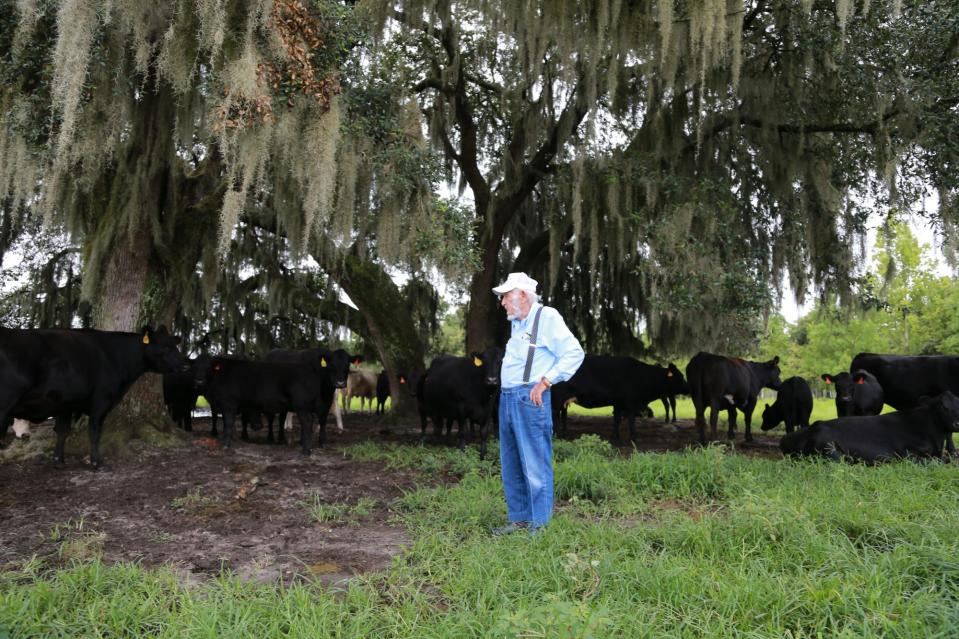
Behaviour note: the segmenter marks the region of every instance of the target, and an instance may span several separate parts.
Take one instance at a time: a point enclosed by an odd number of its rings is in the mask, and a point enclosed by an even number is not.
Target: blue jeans
[[[544,526],[551,517],[554,496],[552,458],[552,419],[550,393],[547,389],[543,394],[543,406],[535,406],[529,396],[534,383],[524,385],[502,389],[499,408],[500,450],[502,479],[510,522],[530,521],[534,527]]]

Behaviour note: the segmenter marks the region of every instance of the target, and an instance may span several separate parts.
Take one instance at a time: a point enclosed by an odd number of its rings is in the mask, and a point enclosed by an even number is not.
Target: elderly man
[[[503,284],[491,290],[501,297],[501,303],[511,323],[511,336],[506,346],[501,369],[501,396],[499,410],[500,448],[503,486],[507,505],[509,523],[492,531],[497,536],[523,530],[534,532],[550,520],[553,505],[552,418],[549,389],[553,384],[570,379],[584,360],[584,351],[557,310],[538,303],[536,292],[537,282],[524,273],[511,273]]]

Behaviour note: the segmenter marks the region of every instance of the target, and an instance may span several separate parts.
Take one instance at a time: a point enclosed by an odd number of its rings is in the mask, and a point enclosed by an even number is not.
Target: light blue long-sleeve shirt
[[[553,308],[535,302],[524,320],[515,319],[511,321],[511,336],[506,346],[501,369],[501,384],[504,389],[524,385],[523,378],[534,320],[538,309],[542,308],[529,382],[536,382],[544,377],[553,384],[568,380],[578,369],[582,363],[585,355],[581,345],[566,325],[560,313]]]

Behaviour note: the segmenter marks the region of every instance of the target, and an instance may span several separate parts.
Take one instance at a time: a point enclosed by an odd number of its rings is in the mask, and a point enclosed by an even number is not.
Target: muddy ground
[[[170,563],[187,578],[202,578],[228,568],[245,578],[266,581],[312,578],[340,584],[354,575],[384,568],[409,540],[404,530],[392,517],[391,502],[405,491],[436,479],[385,469],[380,463],[349,460],[338,448],[368,439],[406,443],[419,442],[419,424],[398,428],[375,416],[352,413],[345,417],[346,431],[328,430],[329,445],[306,459],[294,445],[265,445],[265,430],[252,433],[251,443],[238,442],[233,452],[225,453],[208,438],[209,419],[197,419],[192,439],[173,448],[140,447],[132,458],[108,459],[106,469],[91,472],[80,457],[68,458],[65,466],[56,466],[46,459],[0,463],[0,566],[19,563],[35,555],[54,563],[101,554],[106,561],[138,561],[147,567]],[[682,450],[698,441],[692,422],[680,421],[678,426],[664,425],[661,420],[643,420],[638,427],[636,451]],[[568,439],[591,431],[610,439],[612,418],[572,418],[569,422]],[[737,453],[779,458],[778,438],[757,434],[754,445],[743,446],[740,433]],[[353,509],[341,521],[319,522],[311,515],[311,505],[318,503]],[[634,447],[622,440],[620,449],[626,454]]]

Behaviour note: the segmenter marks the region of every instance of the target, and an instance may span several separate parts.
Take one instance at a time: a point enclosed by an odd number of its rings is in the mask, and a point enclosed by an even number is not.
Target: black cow
[[[196,383],[205,385],[207,398],[214,410],[223,415],[223,446],[229,448],[232,444],[236,417],[245,414],[271,414],[295,412],[299,420],[301,432],[301,453],[310,455],[313,443],[313,413],[321,413],[319,446],[325,443],[325,417],[330,405],[321,406],[321,361],[308,364],[303,363],[250,361],[224,357],[211,357],[203,355],[198,358],[194,366]]]
[[[755,362],[700,352],[690,360],[686,369],[687,381],[696,412],[696,423],[699,429],[700,443],[707,443],[705,431],[705,409],[710,408],[711,437],[716,439],[719,410],[728,409],[729,422],[728,439],[735,439],[737,407],[743,411],[745,424],[745,441],[752,441],[751,420],[759,392],[763,386],[776,390],[781,384],[778,356],[767,362]]]
[[[809,426],[809,419],[813,406],[813,399],[810,387],[807,381],[800,377],[790,377],[782,382],[778,391],[776,401],[771,405],[766,405],[763,411],[761,429],[766,432],[784,421],[787,434],[793,432],[794,427],[804,428]]]
[[[566,408],[571,401],[588,408],[614,406],[613,438],[619,440],[619,422],[625,417],[628,423],[630,439],[635,439],[635,419],[637,415],[642,415],[650,401],[685,392],[686,384],[682,374],[672,362],[666,367],[647,364],[630,357],[597,355],[586,355],[581,366],[569,380],[554,385],[551,389],[551,399],[554,422],[561,420],[561,432],[565,435],[567,427]]]
[[[908,356],[859,353],[852,361],[850,370],[865,370],[874,375],[883,390],[885,403],[900,411],[915,407],[923,396],[934,397],[946,391],[959,395],[959,356],[952,355],[932,356]],[[950,436],[947,440],[947,447],[951,456],[956,454],[955,446]]]
[[[390,384],[389,377],[386,371],[382,370],[377,379],[376,390],[376,414],[385,414],[385,402],[390,396]]]
[[[198,397],[202,394],[202,390],[196,387],[192,367],[195,362],[194,358],[187,361],[187,370],[163,374],[163,398],[171,418],[175,423],[186,431],[192,432],[192,412],[195,408]]]
[[[792,456],[821,455],[838,461],[844,457],[871,463],[903,458],[921,459],[926,458],[941,458],[945,444],[959,428],[959,399],[949,390],[933,398],[923,397],[916,407],[902,411],[874,416],[852,416],[817,422],[809,428],[784,436],[780,443],[783,453]]]
[[[319,419],[321,432],[321,443],[325,441],[325,433],[326,421],[334,400],[335,389],[346,389],[351,365],[360,364],[365,359],[360,355],[351,355],[342,349],[331,350],[320,347],[300,350],[274,349],[267,354],[266,361],[271,362],[300,363],[311,367],[319,361],[319,399],[317,418]],[[285,433],[283,425],[286,419],[286,413],[281,411],[279,423],[279,442],[285,444]],[[268,413],[268,441],[272,441],[273,415]]]
[[[420,404],[423,433],[425,437],[425,414],[433,419],[435,429],[439,433],[445,420],[451,424],[456,419],[459,429],[459,449],[465,449],[465,428],[467,420],[479,426],[480,448],[480,457],[485,458],[487,443],[487,424],[490,420],[494,396],[499,386],[503,352],[502,348],[490,347],[482,353],[473,353],[468,357],[442,356],[434,359],[423,378],[418,398]]]
[[[185,365],[177,347],[180,338],[171,336],[162,325],[156,331],[146,327],[140,332],[113,332],[85,329],[0,329],[0,425],[12,416],[38,423],[55,416],[57,438],[54,459],[62,463],[64,459],[64,445],[74,415],[89,415],[90,459],[93,469],[102,465],[99,444],[104,419],[121,400],[131,385],[145,372],[167,373],[182,369]]]
[[[850,373],[844,372],[834,375],[826,373],[820,377],[828,384],[834,385],[836,394],[835,400],[837,413],[837,417],[877,415],[881,413],[884,405],[884,392],[876,377],[867,371],[860,369]]]

